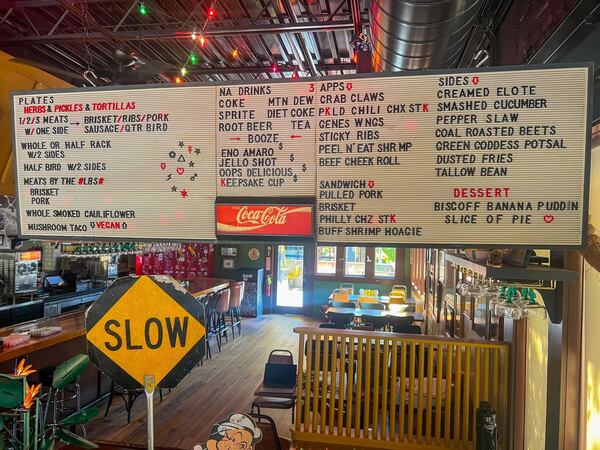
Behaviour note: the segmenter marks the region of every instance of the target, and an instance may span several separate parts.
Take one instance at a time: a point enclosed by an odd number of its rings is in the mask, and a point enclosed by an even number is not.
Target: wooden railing
[[[476,409],[481,401],[488,401],[496,411],[501,447],[507,449],[509,353],[508,344],[498,342],[455,340],[428,336],[301,327],[294,330],[299,336],[298,386],[295,424],[292,429],[294,440],[359,446],[403,449],[474,448]]]

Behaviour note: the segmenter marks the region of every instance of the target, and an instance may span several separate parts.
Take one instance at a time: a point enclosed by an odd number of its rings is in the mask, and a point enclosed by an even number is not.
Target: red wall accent
[[[160,274],[169,275],[178,280],[190,279],[214,276],[214,245],[197,243],[189,244],[181,244],[181,248],[179,251],[165,252],[145,253],[136,257],[136,275],[149,275]]]

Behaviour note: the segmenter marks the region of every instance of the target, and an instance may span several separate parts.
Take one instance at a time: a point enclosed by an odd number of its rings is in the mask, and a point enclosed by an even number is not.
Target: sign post
[[[206,347],[204,306],[176,281],[169,276],[157,276],[125,277],[114,281],[86,312],[86,335],[89,356],[93,364],[116,383],[127,389],[144,389],[147,402],[147,417],[148,449],[154,449],[153,396],[156,388],[174,388],[204,356]]]
[[[154,428],[153,405],[153,397],[155,389],[155,380],[153,375],[146,375],[144,378],[144,388],[146,396],[147,408],[147,446],[148,450],[154,450]]]

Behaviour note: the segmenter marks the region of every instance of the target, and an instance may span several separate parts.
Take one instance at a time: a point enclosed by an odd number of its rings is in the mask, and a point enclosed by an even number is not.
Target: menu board
[[[217,192],[218,196],[273,196],[292,196],[315,195],[315,168],[313,151],[315,128],[315,94],[309,92],[312,83],[281,83],[219,86],[217,98]]]
[[[213,125],[215,120],[214,88],[195,86],[178,89],[167,88],[71,91],[55,93],[34,92],[13,96],[17,192],[19,203],[20,235],[26,237],[54,238],[71,237],[84,239],[103,238],[178,240],[214,239],[215,157],[215,137],[202,123]]]
[[[215,240],[215,197],[228,198],[316,197],[316,240],[325,243],[375,243],[411,246],[550,247],[580,247],[585,240],[589,170],[590,67],[585,64],[561,67],[554,66],[390,74],[249,83],[77,90],[17,93],[13,97],[16,175],[19,204],[19,224],[21,237]]]
[[[485,246],[577,246],[581,244],[587,205],[586,141],[588,137],[588,68],[552,69],[485,72],[464,74],[442,73],[434,75],[352,79],[319,83],[317,155],[317,230],[319,240],[326,242],[420,244],[444,246],[466,244]],[[327,130],[321,126],[326,118]]]

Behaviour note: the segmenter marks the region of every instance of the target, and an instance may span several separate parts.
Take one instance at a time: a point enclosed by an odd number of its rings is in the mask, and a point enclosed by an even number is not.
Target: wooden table
[[[359,309],[347,308],[333,307],[329,307],[325,313],[352,314],[356,317],[360,317],[366,315],[377,317],[407,317],[412,316],[415,322],[424,322],[424,317],[421,313],[400,311],[379,310]]]
[[[0,329],[0,336],[6,336],[12,333],[17,328],[21,328],[29,324],[35,324],[37,328],[49,326],[59,326],[63,329],[59,333],[44,337],[37,338],[33,338],[19,345],[12,347],[5,347],[0,354],[0,363],[12,360],[21,356],[51,347],[85,335],[85,310],[77,310],[57,317],[35,320]]]
[[[389,303],[389,296],[377,296],[377,299],[378,303],[387,304]],[[354,294],[348,296],[348,301],[357,302],[359,302],[360,297],[365,297],[367,296],[363,296]],[[404,304],[413,305],[417,304],[416,303],[415,299],[408,297],[405,300]],[[329,301],[333,301],[333,292],[329,297]]]
[[[198,278],[193,280],[189,280],[189,285],[187,289],[194,297],[198,297],[209,294],[217,292],[220,290],[228,288],[230,284],[233,280],[217,278]]]

